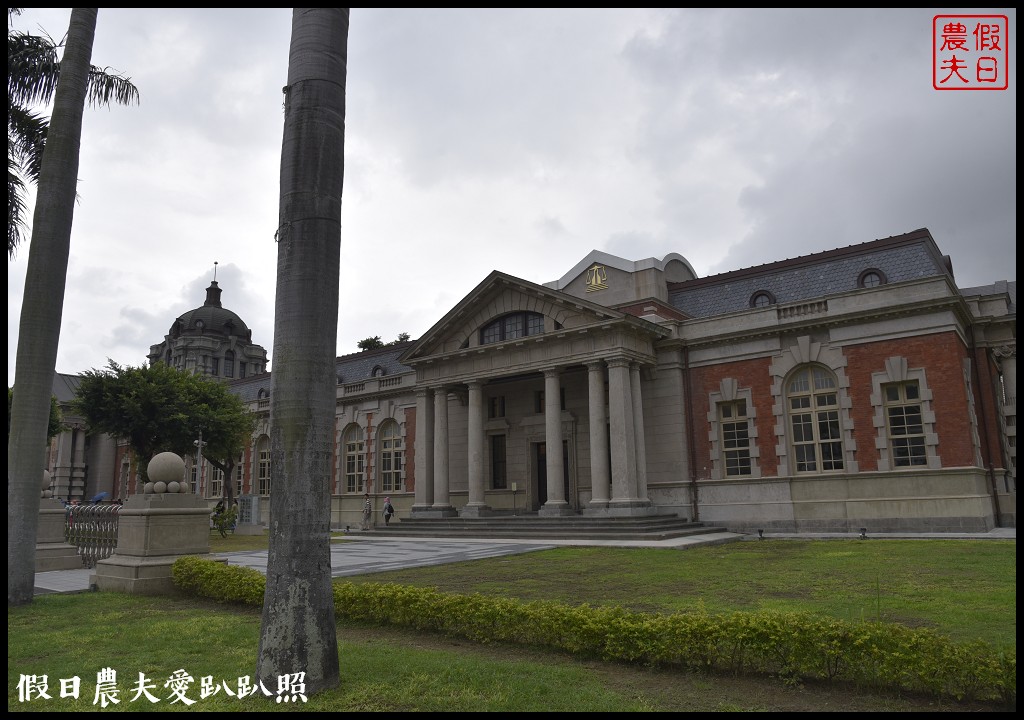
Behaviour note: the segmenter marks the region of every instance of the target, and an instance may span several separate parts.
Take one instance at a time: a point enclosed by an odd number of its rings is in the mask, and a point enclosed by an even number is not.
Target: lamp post
[[[196,496],[203,497],[201,482],[202,478],[201,472],[202,466],[202,450],[206,443],[202,439],[202,432],[200,428],[198,439],[193,444],[197,447],[196,462]]]

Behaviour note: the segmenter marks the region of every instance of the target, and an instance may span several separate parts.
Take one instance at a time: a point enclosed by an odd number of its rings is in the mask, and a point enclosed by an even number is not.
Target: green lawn
[[[711,676],[581,660],[524,648],[472,644],[467,641],[405,630],[339,623],[338,631],[342,686],[295,705],[229,697],[224,687],[237,689],[238,678],[253,674],[260,623],[259,610],[218,605],[184,596],[151,598],[105,593],[39,596],[30,606],[8,609],[9,711],[88,711],[102,709],[93,704],[97,675],[106,666],[117,670],[121,702],[103,711],[502,711],[506,712],[723,711],[952,711],[999,710],[990,706],[877,694],[838,686],[786,683],[778,679]],[[1016,651],[1016,541],[968,540],[769,540],[675,550],[592,547],[556,549],[476,561],[346,578],[350,582],[389,582],[434,587],[447,592],[488,594],[596,605],[613,604],[650,613],[702,608],[712,612],[769,608],[815,612],[846,620],[875,619],[934,628],[958,640],[981,640]],[[266,547],[266,536],[211,537],[212,552]],[[177,669],[194,678],[187,696],[197,701],[191,708],[175,702],[165,683]],[[28,675],[47,676],[50,699],[19,700],[19,680]],[[158,703],[131,699],[140,672],[153,684]],[[80,698],[60,698],[60,679],[81,678]],[[201,697],[203,677],[216,681],[217,695]]]

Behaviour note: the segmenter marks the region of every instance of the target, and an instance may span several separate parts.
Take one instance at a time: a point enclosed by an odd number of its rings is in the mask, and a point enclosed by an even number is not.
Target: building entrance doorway
[[[546,453],[546,442],[531,443],[531,450],[533,471],[532,475],[536,482],[531,493],[531,509],[535,511],[540,509],[548,500],[548,483]],[[563,477],[564,497],[571,507],[575,508],[575,501],[570,495],[570,484],[569,463],[568,442],[563,440]]]

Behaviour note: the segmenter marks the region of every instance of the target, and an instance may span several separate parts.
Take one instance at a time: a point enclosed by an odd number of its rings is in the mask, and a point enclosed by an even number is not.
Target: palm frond
[[[26,188],[24,183],[17,171],[17,166],[13,161],[9,152],[8,167],[8,187],[9,191],[8,214],[8,243],[9,259],[13,259],[17,248],[24,240],[27,230],[26,214],[27,216]]]

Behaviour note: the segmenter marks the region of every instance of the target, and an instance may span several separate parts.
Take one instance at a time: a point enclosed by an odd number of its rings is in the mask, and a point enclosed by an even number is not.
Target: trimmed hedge
[[[1000,651],[983,642],[956,643],[932,630],[878,622],[850,623],[805,613],[757,612],[714,615],[703,612],[651,615],[614,607],[570,606],[548,601],[529,602],[485,596],[444,594],[434,589],[392,584],[356,584],[336,580],[333,584],[335,611],[339,618],[448,634],[481,643],[500,642],[547,648],[605,660],[722,672],[776,675],[788,680],[810,679],[848,682],[867,687],[928,693],[939,696],[1016,704],[1016,650]],[[260,571],[187,556],[176,561],[173,568],[174,583],[183,591],[218,601],[262,607],[266,579]]]

